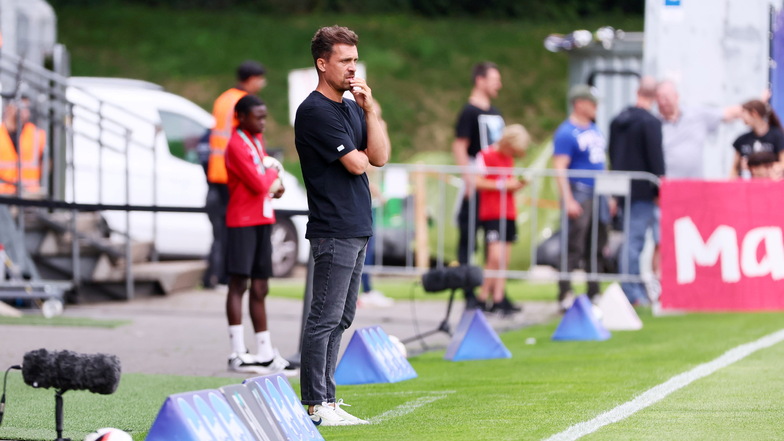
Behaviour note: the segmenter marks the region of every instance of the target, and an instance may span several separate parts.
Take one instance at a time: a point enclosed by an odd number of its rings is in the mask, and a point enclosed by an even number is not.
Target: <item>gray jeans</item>
[[[596,249],[592,249],[593,207],[593,188],[572,183],[571,186],[574,197],[581,205],[583,212],[578,218],[568,218],[567,266],[566,271],[570,273],[579,268],[583,268],[587,272],[591,272],[591,262],[594,255],[597,261],[597,271],[601,273],[605,270],[605,260],[603,251],[608,241],[607,225],[602,218],[609,217],[609,213],[601,213],[606,208],[599,206],[598,233]],[[572,288],[570,280],[559,281],[559,292],[558,299],[562,300]],[[600,292],[599,282],[594,281],[588,281],[587,286],[587,295],[591,299]]]
[[[311,249],[314,262],[312,302],[303,335],[301,354],[301,395],[303,404],[312,405],[336,401],[336,387],[334,376],[342,334],[351,324],[355,315],[357,298],[359,290],[368,237],[340,239],[331,238],[311,239]]]

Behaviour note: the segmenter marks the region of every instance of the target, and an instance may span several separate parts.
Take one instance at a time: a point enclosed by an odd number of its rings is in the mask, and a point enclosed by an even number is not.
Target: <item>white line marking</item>
[[[659,401],[674,392],[697,380],[707,376],[748,356],[761,349],[767,348],[784,340],[784,329],[783,329],[752,342],[741,345],[729,350],[719,357],[709,362],[697,366],[691,370],[673,377],[667,381],[650,389],[637,397],[607,412],[601,414],[591,420],[576,424],[561,432],[550,437],[545,441],[572,441],[594,432],[604,426],[620,421],[645,408]]]
[[[400,417],[408,414],[423,406],[444,398],[446,398],[451,391],[447,391],[445,392],[439,392],[435,393],[409,401],[379,415],[370,419],[371,424],[377,424],[389,419]]]

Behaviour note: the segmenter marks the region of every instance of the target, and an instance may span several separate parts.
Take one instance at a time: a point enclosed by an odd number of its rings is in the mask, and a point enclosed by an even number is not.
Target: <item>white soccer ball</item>
[[[284,170],[283,166],[278,160],[273,157],[269,156],[265,156],[262,161],[263,166],[268,169],[271,168],[277,170],[279,177],[271,184],[269,191],[270,194],[274,194],[278,192],[283,185],[281,177]]]
[[[398,350],[404,358],[407,358],[407,350],[405,345],[401,342],[399,338],[393,335],[389,335],[388,337],[389,339],[392,343]]]
[[[275,158],[271,156],[264,156],[262,160],[262,164],[263,164],[265,168],[272,168],[278,171],[278,173],[282,173],[284,169],[283,168],[282,164]]]
[[[85,437],[84,441],[133,441],[131,436],[126,432],[119,429],[113,428],[101,428],[89,434]]]

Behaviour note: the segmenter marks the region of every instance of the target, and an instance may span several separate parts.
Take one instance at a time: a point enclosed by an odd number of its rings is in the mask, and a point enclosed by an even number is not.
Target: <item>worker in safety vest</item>
[[[41,160],[46,144],[46,132],[38,127],[30,121],[30,98],[22,97],[18,104],[12,101],[7,104],[4,111],[2,125],[0,125],[0,194],[9,195],[16,195],[20,175],[23,188],[22,193],[39,193],[41,189]]]
[[[236,86],[224,92],[215,100],[212,113],[215,120],[215,125],[211,132],[209,141],[210,147],[210,154],[207,166],[208,193],[206,203],[206,210],[213,228],[213,241],[208,258],[208,266],[203,279],[204,287],[214,287],[217,283],[226,284],[228,280],[225,270],[225,260],[227,233],[225,218],[229,196],[224,155],[226,147],[233,131],[238,125],[234,110],[235,105],[239,99],[248,94],[256,95],[266,84],[266,70],[262,64],[252,60],[247,60],[238,66],[236,73],[237,77],[237,82]]]

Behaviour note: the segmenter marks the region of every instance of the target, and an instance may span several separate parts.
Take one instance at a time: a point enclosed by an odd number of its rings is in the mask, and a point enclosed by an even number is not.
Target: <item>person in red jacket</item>
[[[477,156],[477,165],[486,172],[476,179],[476,186],[479,192],[479,220],[485,232],[486,256],[485,270],[497,272],[506,270],[511,257],[511,244],[517,240],[516,219],[517,212],[513,193],[525,187],[525,181],[512,175],[511,170],[514,165],[514,158],[523,157],[530,142],[530,137],[523,125],[515,124],[506,127],[497,143],[482,151]],[[488,297],[492,297],[492,306],[488,311],[509,314],[522,310],[517,306],[512,304],[504,294],[505,280],[503,274],[489,274],[484,277],[484,281],[477,299],[480,307],[484,309]]]
[[[262,143],[262,134],[266,123],[267,111],[266,105],[255,95],[247,95],[236,102],[235,111],[239,124],[232,133],[225,152],[225,158],[229,196],[226,215],[227,235],[227,255],[226,268],[229,278],[226,308],[232,352],[228,364],[231,371],[266,375],[279,372],[296,375],[295,370],[274,350],[267,324],[265,298],[269,290],[268,280],[272,274],[271,246],[271,232],[275,219],[270,199],[282,196],[284,190],[278,178],[279,169],[264,166],[266,154]],[[250,354],[245,346],[242,319],[242,300],[250,278],[249,310],[257,342],[257,354]],[[280,186],[274,194],[270,194],[274,184]]]

